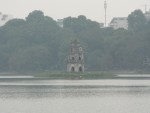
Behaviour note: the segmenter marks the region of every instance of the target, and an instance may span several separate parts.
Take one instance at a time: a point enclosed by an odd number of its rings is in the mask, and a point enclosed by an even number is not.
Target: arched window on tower
[[[79,55],[79,60],[80,62],[81,58]]]
[[[71,72],[75,72],[75,68],[73,67],[71,67]]]
[[[75,60],[74,56],[73,58],[72,56],[72,60]]]
[[[83,71],[82,67],[79,67],[79,72],[83,72]]]
[[[81,48],[80,46],[79,51],[82,51],[82,47]]]

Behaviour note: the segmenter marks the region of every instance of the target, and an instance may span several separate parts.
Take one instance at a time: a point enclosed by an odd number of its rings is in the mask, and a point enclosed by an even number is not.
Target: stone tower
[[[81,47],[79,42],[76,40],[75,40],[71,42],[69,54],[68,58],[67,71],[68,72],[84,72],[84,55],[82,47]]]

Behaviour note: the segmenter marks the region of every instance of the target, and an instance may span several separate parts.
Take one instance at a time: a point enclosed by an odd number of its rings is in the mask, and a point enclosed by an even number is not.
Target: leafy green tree
[[[73,30],[75,32],[73,33],[78,33],[86,29],[92,28],[95,27],[99,28],[100,27],[98,22],[92,21],[88,19],[86,19],[86,17],[82,15],[81,15],[79,16],[77,17],[79,18],[75,18],[69,17],[64,19],[64,28],[68,28]]]
[[[36,10],[32,12],[26,17],[27,22],[31,23],[35,23],[40,22],[44,20],[44,13],[42,11]]]
[[[46,70],[50,68],[52,62],[52,64],[54,64],[53,60],[52,55],[48,49],[42,46],[36,46],[38,47],[34,46],[36,47],[32,47],[24,49],[20,49],[14,53],[12,55],[9,59],[9,65],[11,70],[14,70],[19,72],[22,71],[32,71],[30,72],[34,71],[37,71]]]
[[[135,10],[135,11],[131,13],[128,17],[128,26],[129,30],[138,31],[143,30],[145,27],[146,23],[146,19],[142,11],[140,10]]]

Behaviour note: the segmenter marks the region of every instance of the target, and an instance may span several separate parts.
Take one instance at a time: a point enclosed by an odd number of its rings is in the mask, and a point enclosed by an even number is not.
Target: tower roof
[[[78,45],[76,44],[80,44],[78,40],[76,39],[72,41],[71,44]]]

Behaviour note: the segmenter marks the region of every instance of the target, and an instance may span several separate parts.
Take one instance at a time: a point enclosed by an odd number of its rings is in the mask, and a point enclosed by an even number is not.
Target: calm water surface
[[[37,80],[24,78],[18,79],[18,78],[11,80],[9,78],[3,79],[5,78],[0,78],[0,113],[150,113],[150,79],[115,79],[93,80],[73,80],[75,81],[67,80],[47,80],[39,79]]]

